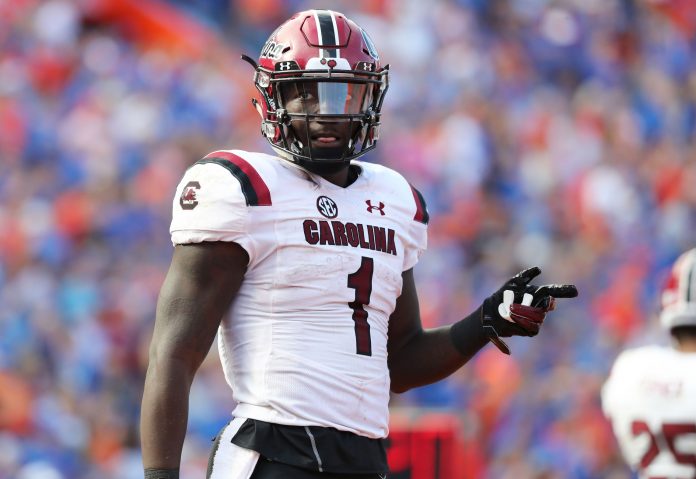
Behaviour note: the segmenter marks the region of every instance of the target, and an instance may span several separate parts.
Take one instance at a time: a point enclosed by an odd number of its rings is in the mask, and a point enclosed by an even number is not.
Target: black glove
[[[481,324],[488,339],[505,354],[510,354],[510,349],[500,337],[523,336],[534,336],[538,333],[547,313],[555,308],[555,298],[572,298],[578,295],[577,288],[573,285],[548,285],[536,286],[528,283],[542,272],[537,266],[525,270],[510,279],[495,293],[486,299],[481,308]]]

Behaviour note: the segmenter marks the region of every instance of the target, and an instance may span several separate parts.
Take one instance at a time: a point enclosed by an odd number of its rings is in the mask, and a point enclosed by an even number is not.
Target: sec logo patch
[[[325,217],[331,219],[336,218],[338,214],[338,209],[336,203],[330,198],[325,196],[321,196],[317,198],[316,206],[319,212]]]

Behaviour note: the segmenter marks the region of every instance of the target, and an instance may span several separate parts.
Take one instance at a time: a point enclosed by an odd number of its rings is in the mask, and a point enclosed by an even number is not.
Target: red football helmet
[[[678,258],[673,267],[662,296],[662,308],[660,319],[663,327],[670,330],[675,327],[682,326],[696,326],[696,248],[684,253]]]
[[[275,30],[262,49],[258,64],[246,55],[242,57],[256,69],[254,83],[260,95],[252,101],[262,118],[262,132],[277,153],[311,170],[319,172],[335,171],[376,146],[381,108],[388,85],[388,66],[382,67],[374,45],[365,31],[355,23],[340,13],[328,10],[308,10],[296,14]]]

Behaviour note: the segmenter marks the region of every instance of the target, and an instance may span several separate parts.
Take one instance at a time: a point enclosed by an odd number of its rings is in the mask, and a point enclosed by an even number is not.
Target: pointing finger
[[[559,284],[553,284],[549,285],[545,285],[541,286],[534,292],[534,296],[538,298],[546,296],[551,296],[557,298],[573,298],[578,296],[578,291],[575,285],[569,284],[557,285]]]

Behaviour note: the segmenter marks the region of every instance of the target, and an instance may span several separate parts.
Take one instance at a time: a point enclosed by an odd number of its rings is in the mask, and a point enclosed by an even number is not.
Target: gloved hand
[[[521,272],[509,280],[496,292],[485,300],[481,308],[481,323],[488,339],[504,353],[510,355],[510,349],[500,337],[523,336],[534,336],[538,333],[547,313],[555,308],[555,298],[572,298],[578,295],[577,288],[573,285],[556,285],[556,284],[537,286],[529,284],[542,271],[537,267],[532,267]]]

